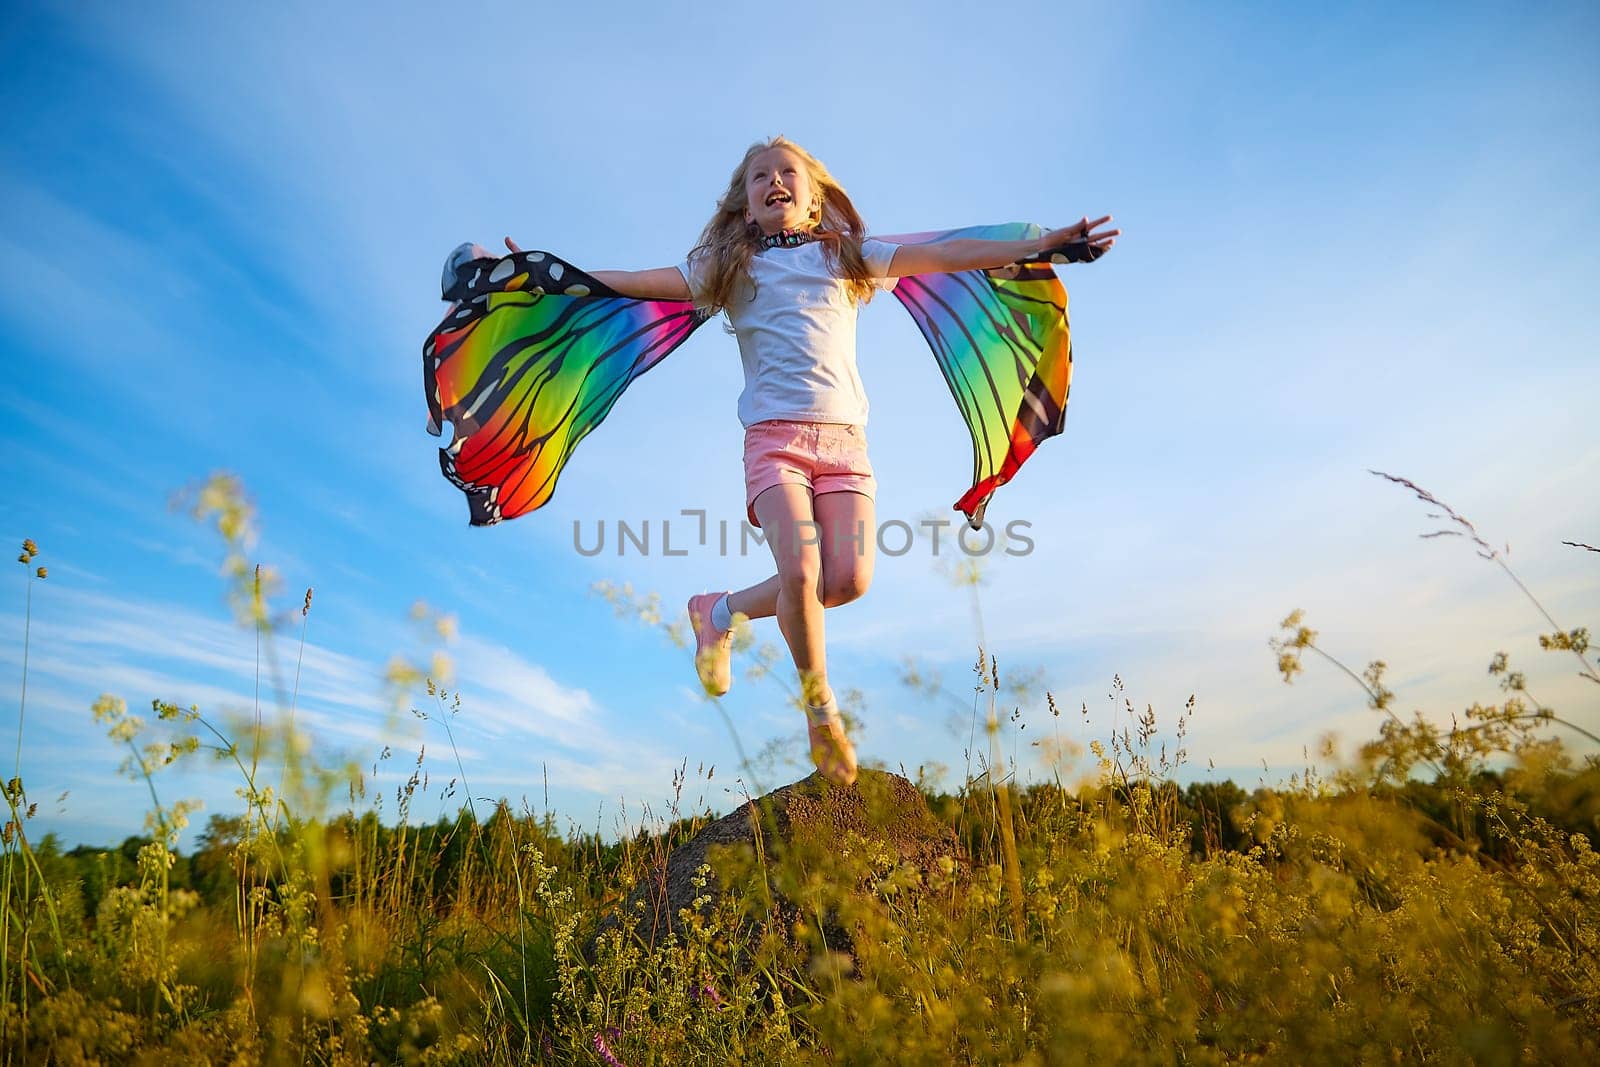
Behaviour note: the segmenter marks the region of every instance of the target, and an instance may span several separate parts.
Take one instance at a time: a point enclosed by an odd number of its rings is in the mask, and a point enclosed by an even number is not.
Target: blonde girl
[[[869,407],[855,361],[857,307],[902,276],[1005,266],[1073,240],[1108,249],[1120,231],[1094,232],[1109,216],[1018,241],[952,239],[929,244],[898,245],[868,237],[866,226],[842,186],[816,158],[794,142],[779,136],[748,148],[697,245],[678,266],[638,271],[593,271],[594,278],[626,297],[694,301],[697,306],[725,312],[738,343],[746,382],[737,407],[745,432],[744,464],[747,516],[764,531],[777,573],[747,589],[691,596],[687,606],[696,639],[695,666],[708,694],[723,695],[730,689],[733,617],[776,618],[799,676],[812,759],[823,775],[841,786],[854,783],[857,758],[844,727],[825,664],[824,611],[860,598],[871,583],[874,562],[876,481],[868,459],[865,429]],[[507,248],[522,251],[508,236]]]

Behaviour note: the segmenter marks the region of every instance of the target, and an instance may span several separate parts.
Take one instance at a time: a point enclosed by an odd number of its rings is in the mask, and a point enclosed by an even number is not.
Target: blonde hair
[[[815,234],[834,273],[842,280],[851,299],[860,304],[869,301],[876,289],[860,248],[866,233],[865,224],[844,190],[822,163],[800,146],[782,136],[751,145],[733,173],[727,189],[690,256],[706,256],[704,303],[714,311],[727,307],[741,282],[754,284],[749,275],[750,260],[761,248],[761,231],[757,223],[744,221],[747,202],[746,182],[751,163],[761,153],[774,148],[786,148],[802,161],[821,203],[820,213],[812,216],[816,223]]]

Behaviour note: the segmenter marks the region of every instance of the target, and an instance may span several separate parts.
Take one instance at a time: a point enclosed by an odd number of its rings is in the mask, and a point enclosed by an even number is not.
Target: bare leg
[[[823,619],[821,554],[810,489],[804,485],[780,484],[760,493],[753,505],[777,564],[776,586],[775,615],[801,680],[802,694],[808,704],[821,705],[832,695],[827,686]],[[743,606],[730,597],[729,609],[744,610]]]
[[[821,528],[822,602],[825,607],[834,607],[851,602],[863,595],[870,584],[873,575],[876,530],[874,501],[864,494],[846,490],[828,492],[815,496],[813,504],[817,520]]]
[[[729,593],[728,606],[730,612],[743,614],[751,619],[772,617],[776,614],[780,577],[776,574],[763,581],[745,589]]]

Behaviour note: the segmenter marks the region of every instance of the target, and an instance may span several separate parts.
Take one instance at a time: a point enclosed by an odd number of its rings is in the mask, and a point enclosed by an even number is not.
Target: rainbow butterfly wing
[[[666,356],[711,316],[688,302],[638,300],[621,296],[550,252],[533,251],[467,262],[448,296],[458,301],[423,346],[430,433],[439,434],[443,420],[453,424],[452,442],[440,452],[441,469],[468,497],[472,525],[490,525],[546,504],[574,447],[604,419],[626,386]],[[955,504],[976,529],[995,490],[1009,481],[1044,440],[1062,432],[1072,366],[1066,292],[1048,263],[1093,260],[1100,252],[1080,242],[1005,268],[902,277],[893,289],[926,338],[970,432],[974,448],[973,483]],[[1008,241],[1039,236],[1040,229],[1032,224],[1008,224],[885,237],[893,243],[914,244],[966,237]]]
[[[423,346],[425,396],[430,410],[429,431],[438,436],[446,420],[452,425],[452,440],[439,453],[443,474],[467,495],[472,525],[493,525],[546,504],[572,451],[606,416],[624,389],[683,342],[709,315],[686,302],[639,300],[620,296],[577,268],[544,251],[525,251],[496,260],[476,260],[462,270],[457,287],[449,295],[457,301]]]
[[[1072,356],[1066,292],[1049,263],[1094,259],[1098,253],[1078,245],[1004,268],[901,277],[892,290],[923,332],[971,434],[974,448],[973,482],[955,505],[976,529],[995,490],[1010,481],[1042,442],[1063,431],[1071,376]],[[1039,237],[1037,225],[1016,223],[882,238],[896,244],[922,244],[956,238],[1019,240]]]

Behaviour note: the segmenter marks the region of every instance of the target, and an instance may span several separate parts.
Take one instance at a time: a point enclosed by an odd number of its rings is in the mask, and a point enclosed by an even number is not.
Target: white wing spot
[[[565,290],[566,295],[575,296],[586,296],[591,292],[588,286],[581,284],[574,284]]]
[[[470,406],[465,412],[463,417],[469,419],[473,418],[483,403],[489,399],[493,394],[493,390],[487,387],[481,389],[478,395],[473,401]]]
[[[491,284],[501,282],[511,277],[516,265],[509,257],[497,263],[490,275],[488,280]]]
[[[553,262],[549,268],[549,273],[552,280],[559,281],[564,271],[561,263],[557,262]]]

